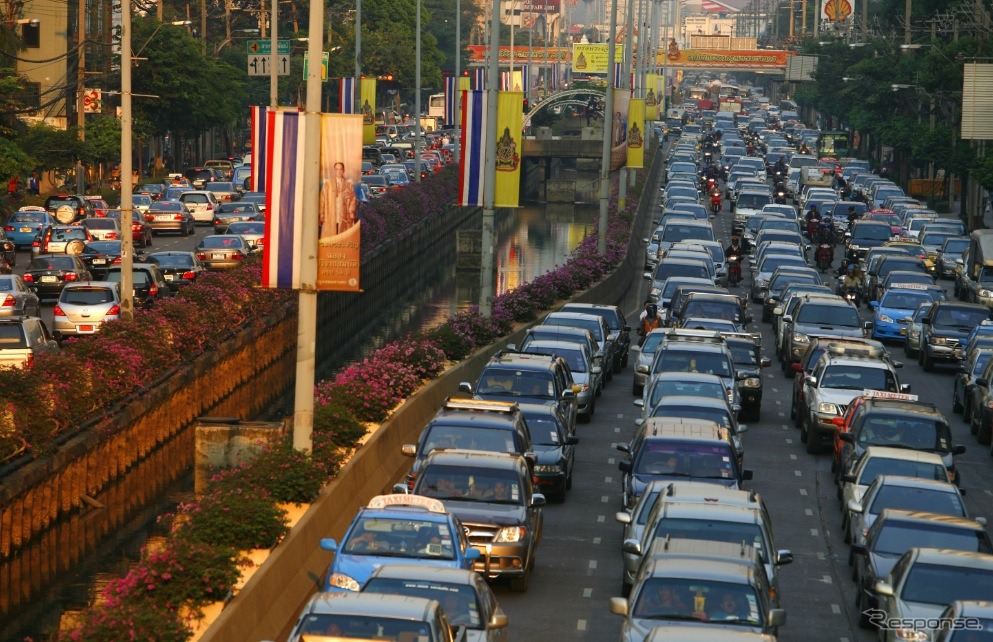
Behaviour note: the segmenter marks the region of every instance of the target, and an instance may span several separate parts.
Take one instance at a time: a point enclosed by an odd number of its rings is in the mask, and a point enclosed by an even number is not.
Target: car
[[[633,507],[626,507],[622,510],[615,513],[615,520],[623,525],[622,542],[633,541],[639,542],[643,539],[643,535],[650,515],[661,493],[666,491],[674,482],[668,480],[660,479],[649,482]],[[624,569],[622,580],[622,595],[627,598],[641,559],[641,553],[625,551],[622,546],[622,554]],[[704,484],[709,489],[713,489],[714,485]]]
[[[576,312],[588,314],[596,314],[604,318],[610,330],[608,341],[613,341],[616,346],[613,367],[615,373],[620,373],[622,369],[627,367],[629,359],[629,352],[631,344],[630,333],[631,328],[619,307],[614,305],[579,303],[572,302],[565,305],[559,310],[563,312]]]
[[[60,193],[48,197],[45,202],[45,210],[49,212],[59,225],[70,225],[80,220],[94,215],[94,206],[85,196]]]
[[[165,194],[165,185],[161,183],[142,183],[135,186],[134,191],[134,195],[139,195],[148,196],[153,201],[159,200]]]
[[[33,258],[27,267],[23,275],[23,280],[28,286],[40,299],[57,297],[67,284],[91,280],[91,274],[85,262],[78,255],[51,255],[45,254]]]
[[[83,219],[79,224],[87,229],[95,240],[117,240],[121,238],[121,229],[119,221],[105,216],[104,217],[90,218]]]
[[[940,287],[908,283],[899,283],[886,290],[878,300],[870,302],[873,313],[871,336],[877,340],[906,341],[906,318],[922,305],[939,300],[944,300],[944,291]]]
[[[144,261],[156,265],[173,292],[177,292],[186,286],[195,282],[206,270],[195,252],[169,251],[151,253],[144,257]]]
[[[761,417],[761,406],[763,394],[762,369],[771,365],[771,359],[761,356],[761,333],[738,333],[736,334],[725,334],[727,345],[731,353],[737,379],[740,383],[739,387],[740,403],[740,418],[752,421],[759,421]]]
[[[31,206],[25,206],[11,214],[3,228],[7,238],[18,248],[24,248],[31,247],[33,241],[43,228],[57,224],[53,217],[43,207]]]
[[[455,642],[451,626],[441,604],[436,600],[387,594],[337,593],[322,592],[310,598],[288,638],[289,642],[356,640],[415,640],[419,642]]]
[[[553,325],[537,325],[527,329],[520,344],[508,344],[508,350],[523,353],[527,352],[529,344],[536,341],[549,341],[573,343],[581,344],[588,351],[592,354],[593,364],[603,368],[603,352],[598,350],[597,343],[590,331],[583,328]]]
[[[121,264],[121,241],[93,241],[86,244],[83,251],[79,256],[86,265],[93,279],[101,280],[111,266]],[[139,258],[141,253],[136,253],[135,258]]]
[[[848,522],[845,526],[845,542],[864,546],[866,534],[884,509],[892,509],[950,515],[965,518],[970,518],[964,502],[963,493],[953,483],[916,477],[909,477],[897,475],[879,475],[867,488],[861,500],[853,500],[845,507],[848,517]],[[984,518],[975,518],[981,523],[985,523]]]
[[[768,253],[758,258],[752,276],[750,295],[753,302],[762,303],[767,295],[769,282],[776,269],[785,266],[808,267],[806,262],[802,255],[802,247],[800,255],[779,253]]]
[[[704,292],[695,292],[679,299],[677,307],[671,308],[670,323],[685,325],[685,320],[689,318],[709,318],[729,321],[739,326],[743,326],[752,322],[752,317],[746,311],[741,299],[735,295]]]
[[[256,205],[260,213],[264,213],[266,209],[266,194],[263,192],[245,192],[239,200],[237,204],[252,203]]]
[[[203,167],[192,167],[183,172],[183,177],[189,180],[193,188],[197,190],[202,190],[205,184],[216,179],[213,170]]]
[[[734,449],[739,467],[743,462],[744,451],[741,435],[747,431],[748,426],[743,424],[739,425],[735,418],[736,412],[728,403],[726,399],[717,399],[694,396],[680,396],[675,395],[662,397],[651,409],[646,408],[645,419],[635,419],[636,424],[641,425],[649,418],[654,417],[686,419],[696,419],[712,422],[729,431],[729,437]]]
[[[914,358],[918,356],[920,352],[922,326],[924,317],[932,305],[929,303],[925,303],[915,310],[906,320],[904,351],[907,358]]]
[[[515,402],[522,401],[544,403],[555,406],[562,416],[566,418],[570,434],[574,433],[578,409],[577,390],[567,363],[560,357],[536,354],[528,354],[500,351],[483,367],[475,386],[468,382],[460,382],[459,391],[473,396],[478,399]]]
[[[887,276],[892,272],[898,271],[902,273],[915,272],[925,277],[929,276],[927,269],[922,260],[916,258],[903,256],[885,256],[877,263],[867,271],[865,278],[865,301],[877,301],[884,291],[883,284]],[[904,273],[901,277],[901,282],[910,282]]]
[[[428,454],[412,492],[441,500],[449,512],[457,516],[465,527],[470,542],[479,552],[474,569],[488,579],[506,578],[510,580],[511,590],[526,593],[536,561],[537,548],[542,536],[543,519],[541,507],[546,503],[545,496],[535,490],[529,465],[523,457],[507,453],[485,453],[469,451],[437,451]]]
[[[208,160],[204,163],[204,167],[210,169],[219,169],[224,175],[227,180],[230,181],[233,175],[235,167],[234,163],[230,160],[224,159],[217,159],[213,160]]]
[[[234,235],[208,235],[201,239],[195,250],[196,255],[204,267],[210,270],[232,269],[240,265],[242,261],[252,253],[252,248],[244,238]]]
[[[936,276],[939,278],[954,278],[957,265],[957,260],[960,260],[963,252],[968,248],[970,240],[966,237],[952,237],[945,240],[935,256],[934,261],[936,269]]]
[[[852,228],[851,235],[847,237],[847,252],[857,259],[863,259],[871,248],[878,247],[889,241],[892,236],[892,229],[888,223],[877,221],[860,220],[855,222]]]
[[[146,263],[138,262],[133,264],[132,269],[133,299],[135,305],[149,307],[158,301],[172,295],[169,284],[162,273],[154,263]],[[120,266],[116,265],[110,268],[103,278],[104,281],[115,282],[120,282],[122,274]]]
[[[363,594],[388,594],[436,600],[440,602],[453,629],[460,631],[457,636],[464,632],[466,642],[506,642],[508,619],[489,586],[478,574],[472,571],[429,566],[391,563],[375,569],[361,589]]]
[[[685,259],[662,259],[652,273],[646,273],[645,277],[651,280],[649,296],[655,303],[661,299],[661,294],[669,280],[673,278],[691,278],[707,280],[710,284],[714,284],[714,276],[710,271],[705,261]]]
[[[211,224],[214,220],[216,211],[220,203],[215,192],[203,189],[185,192],[179,197],[179,201],[185,204],[189,210],[197,224]]]
[[[208,182],[203,186],[204,191],[212,192],[218,203],[225,203],[239,200],[241,191],[233,182],[227,181]]]
[[[260,221],[265,221],[263,212],[256,203],[240,201],[236,203],[222,203],[215,210],[215,215],[213,219],[214,231],[215,234],[224,234],[227,230],[228,225],[235,222]]]
[[[686,329],[668,329],[663,344],[656,352],[649,373],[651,377],[664,372],[701,373],[716,375],[722,379],[728,392],[728,402],[731,407],[740,406],[740,394],[732,355],[726,343],[726,339],[717,332]]]
[[[971,639],[975,639],[976,631],[993,631],[993,605],[988,598],[984,587],[983,597],[975,600],[956,600],[948,605],[939,616],[938,621],[943,623],[941,627],[932,632],[934,642],[966,642]]]
[[[534,453],[533,480],[537,489],[548,498],[560,502],[565,502],[567,490],[571,489],[575,463],[575,447],[579,442],[579,438],[574,434],[570,434],[565,420],[553,406],[542,404],[526,404],[519,404],[533,438],[532,449]]]
[[[992,551],[990,539],[982,524],[973,520],[934,513],[901,511],[886,508],[867,532],[865,546],[852,546],[855,556],[856,606],[860,613],[859,625],[870,628],[872,610],[892,608],[887,599],[887,576],[901,578],[906,570],[904,555],[916,548],[938,548],[952,552],[972,553],[966,557],[975,563],[980,554],[988,557]],[[943,591],[942,595],[946,597],[938,609],[942,608],[957,597],[964,597],[962,587],[952,591]],[[975,584],[971,581],[964,581],[960,569],[955,582],[961,587]]]
[[[142,248],[146,248],[152,245],[153,241],[153,233],[151,225],[145,220],[144,213],[148,209],[140,210],[136,206],[132,218],[132,242]],[[122,221],[122,213],[120,209],[112,209],[107,212],[107,218],[115,219],[118,221]]]
[[[963,415],[963,421],[970,423],[974,407],[974,396],[977,391],[976,380],[982,377],[987,365],[993,356],[993,348],[983,348],[972,350],[968,352],[959,367],[953,386],[952,411]]]
[[[374,197],[379,197],[385,194],[389,191],[390,185],[385,176],[373,174],[368,175],[363,175],[361,178],[361,182],[366,185],[368,185]]]
[[[20,275],[10,274],[0,276],[0,318],[11,317],[29,316],[40,317],[40,298],[27,284]]]
[[[70,283],[65,286],[53,311],[53,336],[58,340],[70,336],[93,334],[99,331],[105,322],[120,320],[121,300],[120,284],[102,281],[87,281],[79,283]]]
[[[815,269],[792,266],[784,266],[773,272],[766,290],[766,294],[763,300],[762,321],[771,323],[774,309],[782,302],[783,294],[791,286],[807,285],[812,286],[822,286],[822,280],[819,273]],[[811,291],[815,291],[812,287]]]
[[[0,317],[0,367],[20,368],[30,363],[36,355],[55,351],[59,349],[57,342],[52,338],[44,322],[37,316],[20,316],[16,317]]]
[[[90,204],[92,206],[93,212],[92,216],[101,217],[105,217],[107,212],[111,209],[108,203],[101,196],[90,196],[88,195],[84,197]]]
[[[620,342],[619,333],[612,333],[605,319],[598,314],[590,314],[575,312],[558,312],[548,313],[541,325],[558,325],[586,329],[590,331],[597,343],[597,352],[603,351],[603,363],[605,380],[610,381],[613,377],[620,355]]]
[[[697,397],[720,401],[726,404],[728,399],[727,389],[723,380],[716,375],[696,373],[668,372],[654,375],[644,392],[644,396],[633,401],[634,405],[641,408],[641,420],[647,419],[658,404],[670,397]]]
[[[332,538],[321,539],[321,549],[336,553],[322,583],[323,590],[331,592],[359,591],[375,567],[398,560],[411,564],[470,570],[480,554],[472,548],[463,525],[456,516],[447,510],[441,501],[424,496],[403,494],[374,496],[366,506],[360,509],[340,542]]]
[[[578,387],[577,398],[577,420],[581,423],[588,423],[595,412],[596,398],[601,395],[604,384],[603,377],[603,368],[596,364],[587,346],[583,344],[560,341],[529,341],[521,350],[522,354],[540,354],[553,355],[563,358],[567,363],[573,378],[574,385]]]
[[[990,320],[991,310],[984,305],[945,301],[931,303],[921,322],[921,335],[918,361],[926,372],[933,372],[937,363],[957,363],[961,355],[961,343],[981,322]]]
[[[72,226],[54,225],[43,228],[32,242],[32,256],[36,257],[42,254],[54,254],[63,253],[73,255],[81,253],[86,243],[95,239],[84,226]]]
[[[260,221],[245,221],[230,223],[224,233],[240,236],[246,240],[253,251],[261,251],[263,248],[265,233],[265,223]]]
[[[145,213],[144,217],[151,227],[154,234],[161,232],[176,232],[183,236],[193,235],[195,231],[195,221],[188,207],[181,202],[163,199],[154,203]]]
[[[800,426],[802,443],[806,444],[807,452],[814,455],[828,445],[833,445],[836,433],[840,428],[844,408],[856,397],[869,390],[893,393],[910,392],[910,384],[901,385],[895,372],[897,364],[884,358],[882,350],[871,346],[829,344],[827,350],[814,367],[812,373],[804,377],[803,402]]]

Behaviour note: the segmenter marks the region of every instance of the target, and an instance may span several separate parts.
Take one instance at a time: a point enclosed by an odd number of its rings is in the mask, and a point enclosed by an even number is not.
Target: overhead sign
[[[780,50],[713,50],[693,49],[683,50],[671,44],[667,49],[658,51],[657,62],[660,66],[664,63],[670,68],[725,69],[781,69],[785,70],[788,59],[793,53]]]
[[[251,54],[247,56],[247,72],[249,76],[270,76],[272,72],[272,65],[275,64],[278,77],[289,75],[290,63],[289,55],[277,55],[276,60],[272,61],[272,56],[268,55],[253,55]]]
[[[560,9],[560,0],[524,0],[519,10],[521,15],[526,14],[538,13],[543,14],[559,13]]]
[[[271,54],[271,39],[263,39],[261,40],[251,40],[247,41],[247,54],[258,54],[267,55]],[[277,54],[282,55],[290,55],[290,40],[277,40]]]
[[[572,71],[576,73],[606,74],[608,69],[609,44],[573,44]],[[624,60],[624,47],[621,43],[615,46],[615,55],[614,62],[619,63]]]
[[[329,74],[329,58],[330,52],[324,51],[322,54],[322,65],[321,78],[322,82],[327,82]],[[305,52],[303,63],[303,78],[306,80],[309,68],[309,52]]]
[[[526,45],[515,45],[513,49],[513,60],[517,63],[525,63],[530,59],[533,63],[558,62],[566,62],[569,58],[569,49],[565,47],[530,47]],[[488,47],[484,45],[466,45],[469,55],[469,61],[471,65],[481,65],[486,62]],[[498,51],[500,64],[508,64],[511,59],[511,48],[507,46],[500,46]]]

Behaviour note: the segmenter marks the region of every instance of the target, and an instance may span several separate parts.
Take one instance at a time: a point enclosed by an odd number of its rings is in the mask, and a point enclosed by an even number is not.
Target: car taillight
[[[118,238],[118,236],[116,232],[111,232],[107,234],[106,238],[110,240],[114,240]]]
[[[110,316],[112,316],[119,315],[121,310],[120,305],[115,304],[106,314]]]
[[[236,260],[240,260],[246,258],[243,254],[239,252],[234,252],[236,253],[232,254],[230,258]]]
[[[182,279],[187,280],[192,280],[196,278],[196,276],[195,272],[191,271],[187,271],[182,275]]]
[[[220,219],[216,218],[215,218],[213,222],[214,226],[223,224],[222,223]]]
[[[149,289],[149,296],[156,296],[158,293],[158,287],[155,283],[151,284],[151,285]]]
[[[13,307],[16,303],[13,295],[7,295],[4,300],[0,307]]]
[[[64,312],[58,304],[54,307],[53,311],[53,315],[56,317],[64,317],[66,316]]]
[[[34,278],[33,275],[25,273],[22,278],[26,282],[34,282]]]
[[[206,207],[206,210],[209,211],[213,211],[213,209],[212,204],[208,203]]]
[[[117,265],[121,264],[122,259],[123,258],[119,256],[115,258],[112,263],[116,265]]]
[[[10,225],[5,226],[5,228],[6,231],[11,232],[15,231],[15,227]]]
[[[80,216],[84,216],[85,214],[85,208],[83,207],[79,207],[77,211],[77,214]]]
[[[259,246],[263,246],[265,241],[265,239],[264,238],[260,238],[256,241],[256,245]]]
[[[133,231],[141,231],[142,227],[141,224],[137,223],[133,223],[132,226]]]
[[[33,240],[32,245],[34,247],[39,247],[41,246],[41,242],[40,241],[36,239],[37,240]]]
[[[70,272],[71,273],[66,273],[63,278],[66,281],[77,281],[78,277],[76,273]]]
[[[154,220],[154,216],[147,214],[145,216],[145,220],[150,222]]]
[[[174,220],[181,221],[183,220],[183,216],[181,214],[177,214],[175,215],[174,216]]]
[[[202,260],[205,260],[206,258],[206,253],[200,252],[198,252],[197,255],[198,258]]]

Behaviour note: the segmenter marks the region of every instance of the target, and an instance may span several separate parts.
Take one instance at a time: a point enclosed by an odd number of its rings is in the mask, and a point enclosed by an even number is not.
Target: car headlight
[[[932,337],[931,342],[935,345],[948,345],[950,341],[946,338],[942,337]]]
[[[894,323],[893,319],[889,316],[885,314],[879,314],[877,318],[878,321],[884,323]]]
[[[911,628],[896,628],[895,633],[896,637],[901,640],[918,641],[922,642],[929,639],[929,634],[925,631],[921,631]]]
[[[920,331],[914,330],[912,330],[909,334],[910,337],[915,338],[919,338],[920,334]]]
[[[757,279],[756,284],[759,289],[763,289],[768,287],[768,285],[769,281],[765,279]]]
[[[647,365],[640,365],[636,366],[636,372],[640,374],[648,374],[649,370],[649,366]]]
[[[563,472],[561,466],[557,465],[534,465],[534,473],[547,473],[554,474]]]
[[[585,392],[589,391],[590,387],[589,384],[576,384],[579,385],[580,389],[581,392]]]
[[[333,573],[329,579],[329,586],[349,591],[359,591],[361,587],[357,581],[351,577],[347,575],[339,573]]]
[[[795,332],[792,336],[793,343],[809,343],[809,337],[804,334]]]
[[[855,251],[859,251],[862,249],[859,245],[855,244],[850,244],[848,249]]]
[[[839,407],[835,404],[831,403],[825,403],[823,402],[818,404],[817,411],[819,414],[823,414],[840,415]]]
[[[742,387],[747,388],[756,389],[761,386],[761,380],[757,377],[751,377],[743,380]]]
[[[981,297],[993,297],[993,291],[992,291],[988,289],[980,289],[978,292],[978,296]]]
[[[659,288],[652,288],[650,292],[650,296],[657,300],[661,293],[661,289]]]
[[[526,528],[522,526],[514,526],[510,527],[505,527],[500,530],[494,539],[494,542],[503,543],[513,543],[521,541],[525,536],[526,532]]]

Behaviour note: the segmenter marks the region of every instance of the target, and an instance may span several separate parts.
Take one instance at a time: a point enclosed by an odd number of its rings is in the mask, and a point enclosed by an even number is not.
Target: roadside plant
[[[215,477],[216,489],[194,503],[181,506],[181,513],[188,515],[188,522],[182,529],[182,536],[214,546],[228,547],[238,550],[246,550],[273,547],[287,532],[285,513],[276,506],[276,502],[268,492],[255,488],[245,488],[224,483],[223,476],[234,473],[222,473]]]

